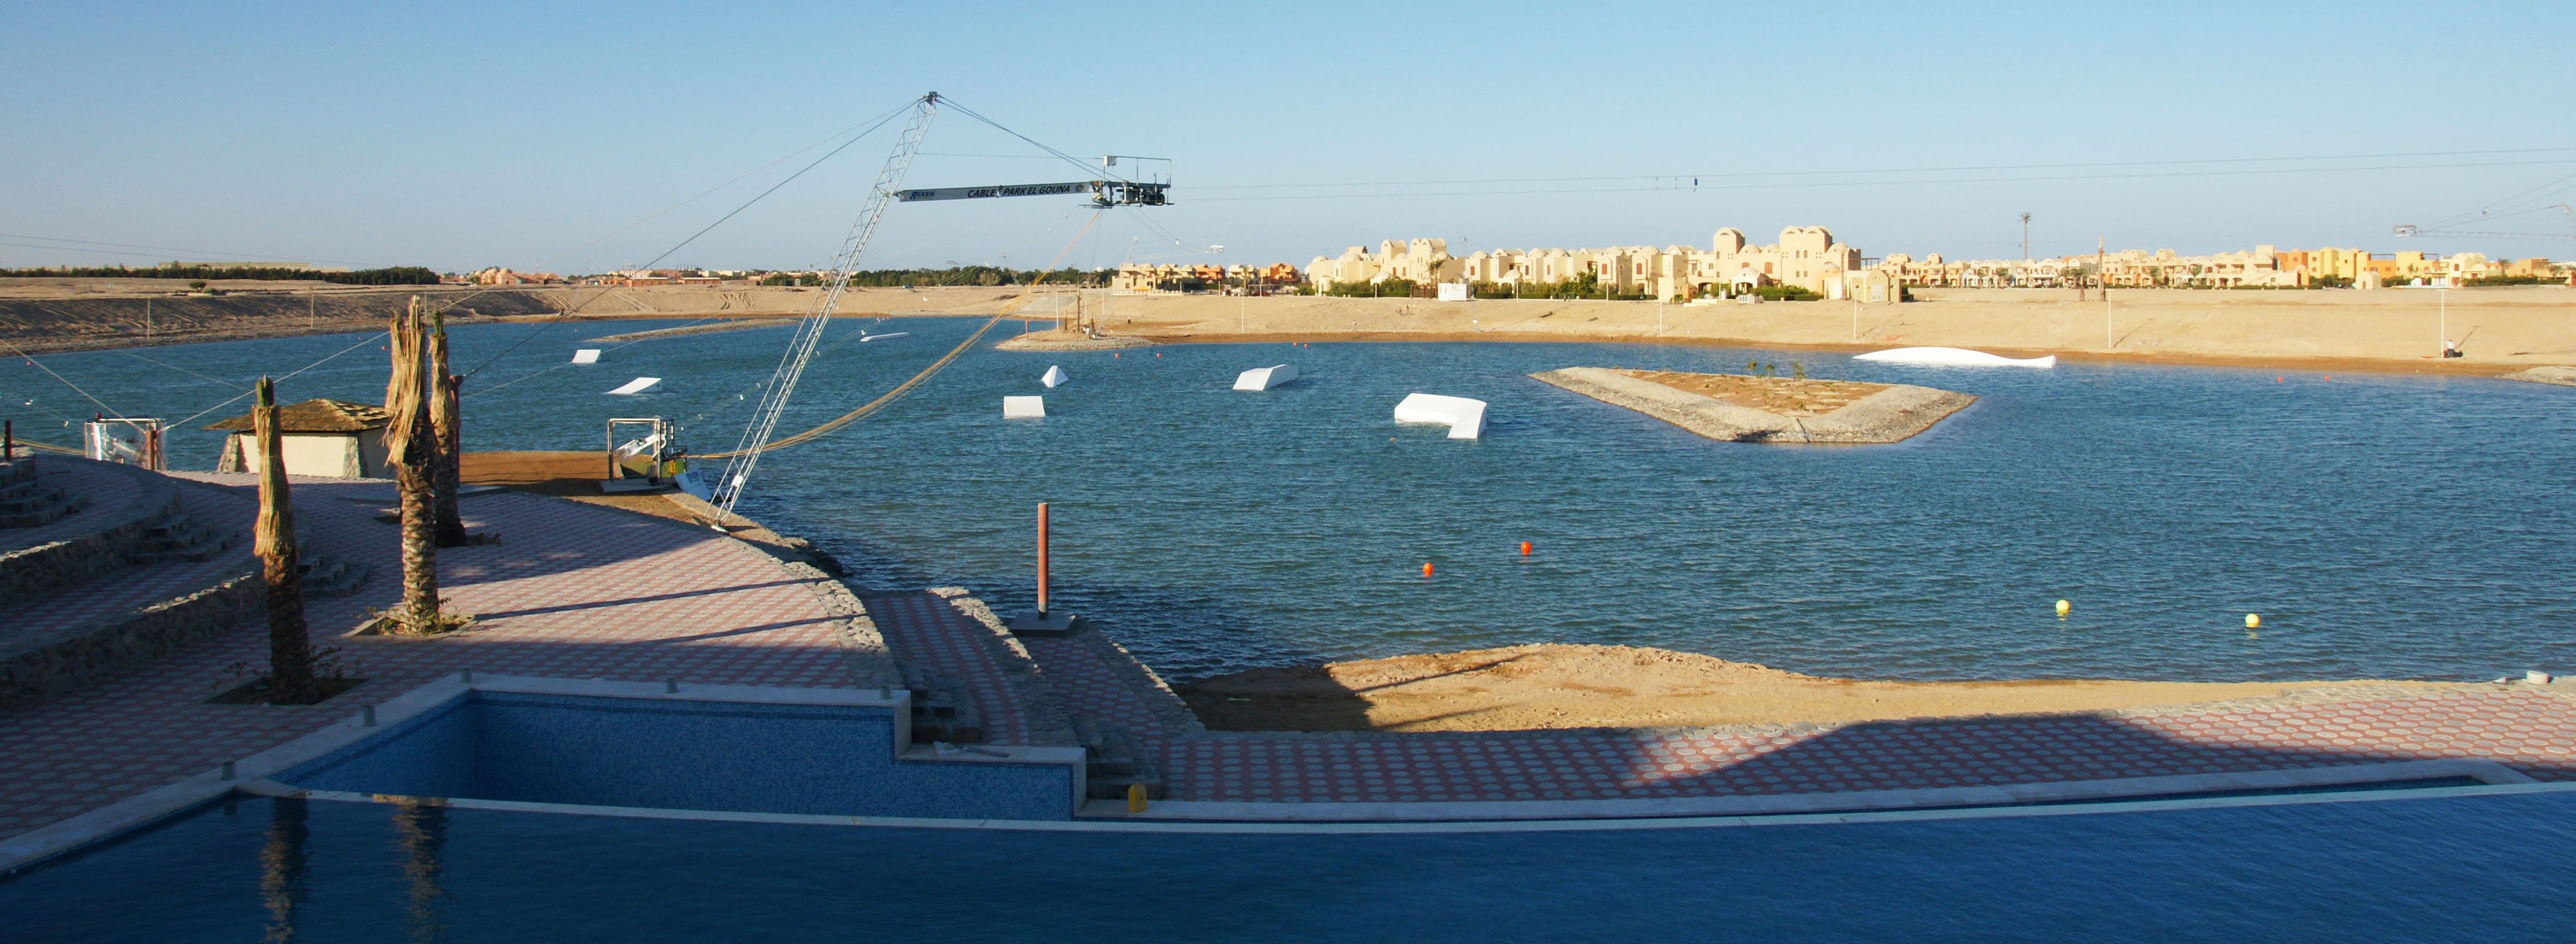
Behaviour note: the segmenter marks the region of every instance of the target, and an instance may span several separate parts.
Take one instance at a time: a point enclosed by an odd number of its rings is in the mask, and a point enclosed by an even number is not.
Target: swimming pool
[[[2562,792],[2441,799],[2396,799],[1821,824],[1280,834],[849,827],[657,820],[343,802],[239,798],[0,883],[0,908],[19,940],[236,941],[288,929],[299,940],[799,940],[893,936],[947,940],[2289,940],[2494,940],[2556,937],[2576,873],[2556,852],[2576,840],[2576,794]]]

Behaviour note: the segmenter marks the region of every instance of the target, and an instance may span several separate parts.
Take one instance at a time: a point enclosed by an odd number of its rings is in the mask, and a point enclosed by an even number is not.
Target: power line
[[[2576,157],[2550,160],[2390,165],[2314,168],[2281,168],[2117,174],[2034,175],[1896,180],[1795,182],[1686,186],[1678,188],[1667,186],[1455,190],[1449,191],[1281,195],[1196,198],[1196,202],[1221,202],[1323,199],[1379,199],[1413,197],[1485,196],[1635,192],[1774,190],[1875,186],[1913,186],[1952,184],[2237,176],[2395,170],[2576,164]],[[1641,178],[1590,178],[1604,180]]]
[[[1998,165],[1968,165],[1937,167],[1750,172],[1740,171],[1638,175],[1576,176],[1327,183],[1210,185],[1188,188],[1194,190],[1220,190],[1384,186],[1460,185],[1507,183],[1591,182],[1633,180],[1723,179],[1749,177],[1782,177],[1836,175],[1973,172],[1978,171],[2072,169],[2111,167],[2347,160],[2376,160],[2423,157],[2483,156],[2505,154],[2558,153],[2576,151],[2576,147],[2430,152],[2394,152],[2377,154],[2270,157]]]

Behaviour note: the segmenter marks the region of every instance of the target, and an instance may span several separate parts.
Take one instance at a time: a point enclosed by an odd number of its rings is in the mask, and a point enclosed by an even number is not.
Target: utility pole
[[[2026,211],[2019,214],[2023,230],[2021,246],[2022,254],[2022,260],[2027,263],[2030,259],[2029,242],[2029,227],[2032,217],[2032,213]]]
[[[2097,261],[2096,276],[2101,287],[2102,298],[2105,303],[2106,351],[2111,349],[2113,345],[2112,312],[2111,304],[2107,292],[2107,275],[2103,270],[2106,241],[2104,237],[2097,235]]]

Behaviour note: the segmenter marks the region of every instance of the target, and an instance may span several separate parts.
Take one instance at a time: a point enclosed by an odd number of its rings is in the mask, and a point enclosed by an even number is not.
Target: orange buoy
[[[1531,554],[1532,550],[1532,542],[1524,541],[1519,544],[1520,554],[1524,556]]]
[[[1121,356],[1121,354],[1113,351],[1113,358],[1117,358]]]
[[[1426,561],[1422,566],[1422,572],[1423,576],[1428,577],[1432,576],[1434,572],[1434,567],[1432,563]]]

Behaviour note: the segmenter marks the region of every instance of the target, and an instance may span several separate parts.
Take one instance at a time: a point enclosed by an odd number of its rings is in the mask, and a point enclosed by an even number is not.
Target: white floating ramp
[[[1442,424],[1450,427],[1448,439],[1480,439],[1485,427],[1486,402],[1473,399],[1413,392],[1396,406],[1393,416],[1396,422]]]
[[[1271,389],[1298,379],[1300,375],[1292,365],[1283,364],[1275,366],[1244,371],[1238,377],[1233,386],[1236,391],[1259,391]]]
[[[634,395],[650,391],[657,387],[662,378],[652,377],[638,377],[626,384],[607,393],[614,395]]]
[[[1044,418],[1046,414],[1043,397],[1039,396],[1004,396],[1003,415],[1004,419],[1021,418]]]
[[[570,363],[577,364],[593,364],[597,363],[602,352],[602,349],[576,349]]]
[[[1938,366],[1998,366],[2052,368],[2056,362],[2055,355],[2026,359],[2013,359],[1974,350],[1946,347],[1908,347],[1866,353],[1854,356],[1855,360]]]
[[[1051,389],[1069,381],[1070,377],[1060,366],[1051,366],[1041,378],[1041,383],[1046,387]]]

